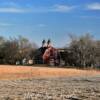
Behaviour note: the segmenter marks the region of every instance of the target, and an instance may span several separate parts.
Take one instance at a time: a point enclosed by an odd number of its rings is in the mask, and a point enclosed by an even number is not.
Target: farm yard
[[[95,70],[82,70],[67,68],[55,68],[35,66],[18,66],[4,65],[0,65],[0,100],[100,100],[100,72]]]
[[[100,100],[100,16],[100,0],[77,0],[78,2],[74,0],[0,0],[0,100]]]
[[[100,47],[100,41],[94,41],[90,35],[86,34],[87,35],[82,36],[77,39],[73,40],[73,37],[69,46],[70,47],[62,48],[57,48],[51,45],[51,41],[49,40],[47,41],[43,40],[42,43],[41,48],[34,45],[33,47],[31,42],[27,39],[23,37],[19,37],[15,39],[9,40],[11,39],[7,40],[1,36],[0,55],[0,100],[100,100],[100,54],[99,50],[100,51],[98,47]],[[71,66],[72,68],[69,67]]]

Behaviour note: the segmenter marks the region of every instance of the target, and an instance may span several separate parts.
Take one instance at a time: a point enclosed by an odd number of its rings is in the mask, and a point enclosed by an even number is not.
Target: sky
[[[90,33],[96,39],[100,40],[100,0],[0,0],[0,36],[3,36],[7,38],[10,37],[16,37],[20,35],[29,39],[33,42],[40,46],[41,45],[41,41],[44,39],[48,40],[50,38],[52,42],[53,45],[57,47],[62,47],[68,44],[70,40],[68,35],[71,34],[77,35],[78,36],[83,35],[87,33]]]

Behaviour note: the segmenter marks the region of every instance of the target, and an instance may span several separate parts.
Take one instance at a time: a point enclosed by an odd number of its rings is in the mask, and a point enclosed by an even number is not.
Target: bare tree
[[[16,64],[15,63],[17,60],[21,62],[22,59],[25,58],[33,58],[34,54],[34,52],[36,48],[37,47],[35,43],[31,43],[28,39],[25,38],[20,36],[21,37],[15,38],[11,38],[11,37],[7,40],[6,40],[2,37],[0,37],[0,63],[12,64]]]
[[[95,63],[95,51],[96,45],[94,41],[92,36],[89,34],[85,34],[85,35],[75,38],[71,38],[71,42],[69,47],[73,55],[74,56],[72,56],[75,61],[75,65],[78,66],[83,66],[84,67],[89,66],[93,66]]]

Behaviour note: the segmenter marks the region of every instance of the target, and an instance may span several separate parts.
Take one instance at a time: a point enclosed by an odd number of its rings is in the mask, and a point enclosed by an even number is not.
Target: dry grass
[[[43,67],[39,67],[31,66],[33,67],[29,66],[18,66],[4,65],[0,65],[0,79],[24,79],[36,77],[36,78],[39,77],[41,78],[46,77],[65,77],[72,76],[70,77],[77,76],[89,76],[100,75],[100,72],[99,71],[91,70],[85,70],[71,69],[71,68],[69,69],[65,68],[67,69],[63,68],[51,68]]]

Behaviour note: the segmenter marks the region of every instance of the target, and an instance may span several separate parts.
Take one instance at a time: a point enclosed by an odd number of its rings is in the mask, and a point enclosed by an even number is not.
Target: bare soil
[[[90,70],[83,70],[59,68],[52,68],[42,67],[38,67],[32,66],[34,67],[24,66],[8,66],[1,65],[0,68],[0,100],[100,100],[100,72],[98,71]]]

